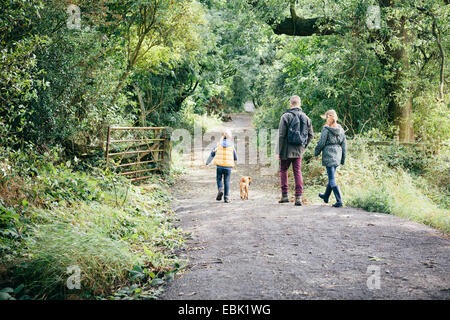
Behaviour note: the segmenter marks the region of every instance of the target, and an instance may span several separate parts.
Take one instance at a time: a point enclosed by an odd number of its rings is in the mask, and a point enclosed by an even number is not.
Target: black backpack
[[[307,119],[306,115],[302,112],[298,114],[289,110],[288,112],[294,115],[293,119],[289,124],[287,135],[288,144],[306,147],[308,139],[308,126]]]

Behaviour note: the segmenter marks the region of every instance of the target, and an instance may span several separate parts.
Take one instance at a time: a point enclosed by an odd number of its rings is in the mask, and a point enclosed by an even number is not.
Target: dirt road
[[[215,200],[217,189],[215,179],[215,168],[190,167],[188,173],[179,179],[174,189],[174,206],[180,220],[179,225],[186,231],[191,232],[191,237],[180,255],[189,261],[186,269],[168,284],[161,299],[450,299],[450,240],[432,228],[391,215],[367,212],[353,208],[336,208],[323,204],[314,204],[297,207],[292,204],[278,204],[279,194],[276,176],[263,176],[248,166],[240,166],[233,170],[231,181],[231,204]],[[242,201],[239,197],[238,178],[251,172],[253,180],[250,192],[250,200]],[[251,128],[251,114],[239,114],[232,116],[233,121],[223,124],[234,129]]]

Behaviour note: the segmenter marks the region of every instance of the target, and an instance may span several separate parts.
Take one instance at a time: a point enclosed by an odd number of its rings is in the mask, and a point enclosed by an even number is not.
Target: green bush
[[[447,206],[440,208],[431,195],[436,191],[427,179],[420,179],[421,183],[417,183],[418,179],[416,174],[411,175],[411,170],[406,170],[399,165],[393,168],[388,161],[384,161],[379,148],[371,147],[366,139],[356,137],[348,143],[349,151],[345,166],[338,170],[338,183],[342,186],[345,202],[350,205],[372,211],[382,212],[400,216],[427,224],[440,229],[446,232],[450,232],[450,214]]]
[[[450,159],[450,147],[447,143],[442,149],[439,154],[435,155],[432,159],[430,159],[429,164],[425,169],[424,177],[431,183],[437,187],[442,189],[448,196],[450,193],[450,165],[449,167]]]
[[[394,168],[402,168],[416,174],[420,174],[424,173],[426,169],[430,164],[430,154],[421,149],[410,146],[394,145],[389,145],[391,146],[380,147],[379,154],[380,159],[386,163],[389,167]]]
[[[172,227],[173,213],[168,202],[168,196],[162,184],[151,180],[145,187],[130,186],[128,192],[120,187],[117,195],[107,191],[101,202],[94,201],[77,200],[76,205],[66,206],[62,203],[47,209],[34,209],[29,213],[31,226],[25,238],[24,247],[16,257],[16,262],[21,261],[17,268],[12,269],[14,284],[24,283],[25,287],[24,294],[36,299],[59,299],[74,293],[80,297],[106,297],[111,296],[116,299],[114,292],[125,286],[136,284],[142,289],[146,287],[155,285],[154,279],[159,278],[158,282],[179,266],[178,259],[173,255],[172,250],[183,243],[183,232]],[[82,272],[81,281],[82,289],[74,292],[67,289],[66,284],[68,277],[67,268],[71,266],[78,266]],[[153,297],[155,288],[145,289],[151,293],[148,297]],[[135,278],[136,269],[142,270],[141,276]],[[117,202],[116,196],[127,200]],[[145,298],[141,291],[140,297]],[[0,239],[6,239],[4,234]],[[135,291],[128,293],[135,295]]]
[[[351,197],[347,203],[348,205],[364,209],[370,212],[377,212],[386,213],[390,214],[393,213],[393,209],[391,205],[392,201],[393,201],[392,196],[388,190],[387,191],[384,185],[382,186],[373,187],[355,194]]]
[[[22,226],[20,214],[12,207],[6,207],[1,198],[0,199],[0,256],[5,262],[11,258],[11,256],[15,254],[20,242],[23,238],[21,232],[19,231]]]
[[[82,200],[89,201],[100,200],[102,196],[102,190],[97,185],[97,181],[93,179],[85,173],[79,172],[74,172],[66,167],[65,165],[61,165],[42,172],[36,177],[36,182],[37,188],[36,193],[43,197],[50,202],[56,201],[57,202],[65,200],[71,202],[71,201]]]
[[[2,199],[0,199],[0,226],[2,229],[10,226],[13,225],[19,221],[19,214],[13,209],[15,208],[6,208],[4,204],[3,203]]]
[[[2,154],[1,162],[11,164],[11,168],[1,182],[7,184],[7,188],[0,189],[0,255],[3,267],[7,268],[10,287],[24,286],[20,293],[12,295],[20,300],[26,298],[45,299],[64,298],[70,293],[82,298],[107,298],[119,299],[132,297],[141,299],[154,298],[160,284],[180,265],[172,250],[183,243],[183,232],[173,227],[173,212],[170,207],[170,195],[160,178],[151,179],[142,187],[132,185],[129,181],[107,170],[93,169],[88,173],[73,170],[74,165],[69,161],[60,161],[59,152],[56,148],[41,155],[32,151],[27,155],[10,151],[9,155]],[[65,282],[68,278],[67,267],[77,265],[82,270],[82,289],[74,292],[67,289]],[[21,192],[10,193],[11,185]],[[2,197],[8,197],[8,206],[3,202]]]
[[[336,177],[342,191],[344,203],[350,206],[361,208],[373,212],[379,212],[397,215],[429,225],[446,232],[450,232],[449,194],[448,189],[448,167],[447,156],[445,152],[436,156],[431,154],[419,153],[413,148],[379,147],[370,145],[370,139],[362,136],[356,136],[348,142],[348,152],[345,165],[338,168]],[[308,200],[317,199],[317,192],[323,192],[327,180],[325,168],[321,164],[321,160],[313,157],[314,148],[317,138],[316,136],[311,145],[304,154],[303,175],[306,182],[305,189]]]
[[[355,186],[350,186],[345,189],[348,197],[347,203],[352,206],[359,207],[369,211],[387,213],[396,215],[423,223],[434,227],[446,232],[450,232],[450,215],[449,210],[439,208],[425,195],[414,184],[411,177],[406,172],[398,171],[395,176],[381,180],[368,180],[375,185],[366,189]]]

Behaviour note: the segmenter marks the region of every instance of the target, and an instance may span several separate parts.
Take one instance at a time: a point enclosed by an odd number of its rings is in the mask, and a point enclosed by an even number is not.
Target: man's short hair
[[[290,98],[290,103],[292,106],[299,107],[301,106],[301,100],[299,96],[295,95]]]

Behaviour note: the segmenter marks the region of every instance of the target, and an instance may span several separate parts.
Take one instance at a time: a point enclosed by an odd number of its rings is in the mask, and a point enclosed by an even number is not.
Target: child
[[[221,200],[224,194],[224,202],[229,204],[229,187],[232,167],[234,166],[234,161],[237,161],[237,156],[236,151],[233,145],[231,131],[227,129],[222,134],[222,136],[217,146],[212,151],[206,163],[207,166],[214,158],[214,163],[217,167],[216,173],[216,177],[218,189],[218,193],[216,198],[217,202]],[[222,176],[224,181],[224,191],[223,193],[222,180]]]
[[[344,130],[337,122],[338,118],[335,110],[328,110],[322,118],[326,119],[326,123],[323,127],[319,141],[315,149],[315,156],[318,157],[322,151],[322,165],[326,167],[328,178],[328,183],[324,194],[319,193],[319,197],[327,204],[331,193],[333,191],[337,202],[332,207],[342,207],[343,204],[340,191],[335,179],[335,173],[337,168],[340,164],[344,166],[346,155],[346,138]]]

